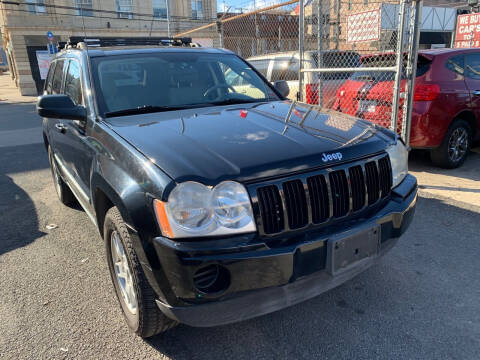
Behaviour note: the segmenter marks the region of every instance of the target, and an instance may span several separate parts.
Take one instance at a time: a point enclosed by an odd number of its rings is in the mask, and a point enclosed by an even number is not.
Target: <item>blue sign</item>
[[[51,41],[52,39],[53,41],[54,36],[52,32],[50,31],[48,31],[47,34],[47,39]]]
[[[48,50],[49,54],[53,55],[54,54],[58,52],[58,48],[52,43],[50,42],[48,45]]]

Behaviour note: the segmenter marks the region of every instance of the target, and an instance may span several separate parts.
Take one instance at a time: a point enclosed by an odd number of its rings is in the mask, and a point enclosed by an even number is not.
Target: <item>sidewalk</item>
[[[0,105],[6,103],[29,103],[36,102],[37,97],[31,96],[21,96],[20,92],[15,85],[15,82],[11,78],[10,74],[7,72],[0,76]]]
[[[16,87],[9,74],[0,75],[0,151],[5,151],[6,148],[14,148],[21,146],[43,143],[42,132],[42,125],[41,118],[38,116],[35,108],[37,97],[29,96],[21,96],[19,91]]]

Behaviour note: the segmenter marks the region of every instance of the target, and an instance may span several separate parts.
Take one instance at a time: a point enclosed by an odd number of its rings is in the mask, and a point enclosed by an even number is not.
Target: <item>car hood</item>
[[[315,107],[297,104],[291,108],[291,101],[278,101],[280,102],[259,103],[202,108],[111,118],[106,120],[113,130],[142,153],[177,182],[192,180],[202,182],[207,185],[213,185],[223,180],[229,179],[245,182],[307,170],[346,162],[383,151],[388,143],[392,141],[393,136],[369,123],[335,112],[323,112]]]

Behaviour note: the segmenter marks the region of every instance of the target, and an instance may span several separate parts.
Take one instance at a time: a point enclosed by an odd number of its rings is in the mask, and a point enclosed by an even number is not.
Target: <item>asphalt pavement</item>
[[[480,352],[480,246],[479,238],[480,205],[456,200],[454,196],[446,197],[421,189],[415,218],[410,228],[395,248],[376,265],[354,279],[335,289],[313,299],[281,311],[241,323],[213,328],[194,328],[181,325],[164,334],[145,341],[130,333],[122,317],[109,276],[103,243],[95,227],[79,207],[64,207],[56,198],[41,135],[41,120],[34,114],[34,104],[0,101],[0,358],[7,359],[329,359],[478,359]],[[428,169],[422,155],[410,160],[416,171]],[[470,161],[480,161],[480,154],[472,153]],[[472,176],[479,176],[480,170],[478,166]]]

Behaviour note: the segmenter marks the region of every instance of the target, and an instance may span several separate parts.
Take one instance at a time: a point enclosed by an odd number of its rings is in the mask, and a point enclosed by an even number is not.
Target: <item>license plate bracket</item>
[[[337,237],[329,238],[327,245],[327,269],[330,274],[335,275],[346,270],[360,261],[367,258],[377,256],[380,244],[380,227],[376,226],[356,233],[354,234],[345,236],[344,234]]]
[[[359,112],[366,113],[374,113],[376,110],[376,101],[368,100],[360,100],[359,103]]]

